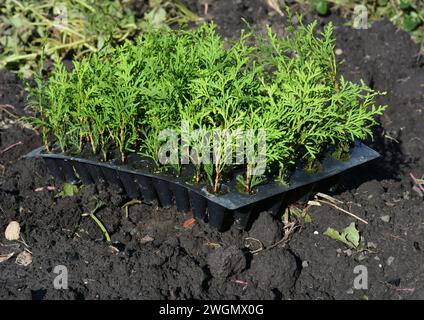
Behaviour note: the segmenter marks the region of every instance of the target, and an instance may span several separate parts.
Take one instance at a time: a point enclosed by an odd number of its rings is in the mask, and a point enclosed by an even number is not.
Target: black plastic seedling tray
[[[49,170],[55,179],[61,182],[66,182],[76,183],[80,178],[85,185],[94,183],[98,184],[105,183],[115,187],[118,191],[125,192],[132,198],[141,198],[147,202],[158,201],[161,206],[170,207],[175,203],[177,210],[182,212],[192,210],[197,219],[207,219],[210,225],[221,230],[227,220],[234,221],[234,225],[240,229],[245,229],[249,223],[249,219],[253,212],[269,210],[275,213],[280,209],[285,194],[292,190],[311,185],[354,167],[380,157],[377,152],[359,142],[355,142],[350,151],[350,158],[345,161],[336,160],[328,154],[321,162],[321,170],[316,173],[308,173],[299,167],[293,173],[287,185],[272,181],[257,186],[254,194],[249,195],[238,192],[234,184],[228,184],[229,191],[221,195],[214,195],[208,192],[205,185],[193,185],[186,182],[186,180],[134,168],[128,165],[118,165],[107,162],[102,162],[56,153],[45,153],[43,147],[37,148],[24,157],[39,157],[43,158]]]

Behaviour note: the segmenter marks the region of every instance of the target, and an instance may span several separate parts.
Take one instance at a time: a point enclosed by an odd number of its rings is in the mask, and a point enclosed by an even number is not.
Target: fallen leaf
[[[17,257],[15,263],[22,266],[27,266],[31,264],[32,262],[32,256],[29,252],[25,251],[22,251]]]
[[[0,263],[1,263],[10,259],[14,254],[14,252],[12,252],[12,253],[0,255]]]
[[[193,218],[189,218],[191,219],[186,219],[188,220],[184,221],[183,226],[185,229],[191,229],[194,225],[196,222],[197,221]]]
[[[20,226],[18,222],[16,221],[11,221],[8,225],[5,231],[5,235],[6,239],[10,241],[19,240],[20,236]]]
[[[356,228],[355,223],[352,222],[351,224],[340,232],[332,228],[327,228],[327,229],[324,233],[324,235],[326,235],[335,240],[341,241],[349,246],[354,248],[358,247],[360,238],[359,232]]]

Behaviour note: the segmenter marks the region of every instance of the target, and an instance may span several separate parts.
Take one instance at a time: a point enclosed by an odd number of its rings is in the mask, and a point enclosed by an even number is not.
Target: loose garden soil
[[[380,22],[365,30],[355,30],[343,26],[343,21],[335,15],[322,19],[322,24],[334,20],[338,52],[341,61],[340,74],[351,80],[362,79],[375,89],[388,92],[378,103],[388,104],[389,108],[381,119],[382,127],[377,130],[375,140],[367,143],[382,154],[382,159],[353,170],[341,176],[337,185],[325,192],[344,202],[340,206],[369,221],[366,225],[326,204],[307,208],[313,222],[303,222],[285,245],[271,246],[284,236],[283,225],[265,212],[258,217],[249,231],[243,232],[233,229],[221,233],[200,222],[187,223],[192,213],[177,213],[174,208],[163,209],[154,204],[132,204],[127,211],[121,208],[129,199],[103,186],[84,187],[74,197],[58,197],[60,186],[55,186],[56,190],[46,190],[55,184],[41,160],[26,160],[21,157],[42,143],[35,132],[21,127],[9,113],[0,110],[0,255],[15,252],[14,257],[0,263],[0,299],[317,299],[424,299],[424,205],[422,195],[415,191],[409,173],[419,177],[424,174],[424,80],[423,59],[419,54],[419,47],[411,41],[409,35],[396,29],[390,22]],[[239,17],[245,17],[254,27],[261,28],[269,23],[282,30],[284,19],[275,15],[270,18],[268,8],[253,1],[212,2],[208,15],[217,22],[220,31],[227,39],[236,36],[242,24]],[[6,109],[17,115],[25,115],[25,92],[17,77],[0,69],[0,105],[12,105]],[[359,250],[350,250],[342,243],[323,235],[328,226],[340,230],[355,221],[362,237]],[[107,244],[99,227],[88,217],[82,217],[83,213],[90,212],[99,200],[107,205],[95,213],[107,228],[112,238],[111,245]],[[56,265],[66,265],[69,275],[69,290],[56,290],[53,286]],[[4,237],[4,231],[11,219],[21,223],[22,242],[9,242]],[[354,289],[355,268],[360,264],[368,269],[368,290]],[[29,267],[15,264],[16,255],[25,249],[31,251],[33,260]],[[258,241],[246,238],[259,239],[267,249],[251,254],[258,246]],[[203,8],[189,2],[188,7],[202,15]]]

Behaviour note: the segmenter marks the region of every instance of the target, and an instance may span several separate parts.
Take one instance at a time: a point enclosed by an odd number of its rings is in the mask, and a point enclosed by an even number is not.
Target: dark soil
[[[184,228],[183,223],[192,216],[176,212],[174,208],[162,209],[156,205],[132,204],[126,212],[122,207],[129,199],[103,186],[85,187],[72,197],[59,197],[60,185],[50,192],[45,187],[55,185],[41,160],[26,160],[21,157],[42,143],[35,132],[21,127],[11,115],[0,110],[0,255],[14,252],[15,256],[0,263],[0,299],[283,299],[424,299],[424,207],[422,195],[415,191],[409,173],[419,177],[424,174],[424,95],[423,59],[418,55],[419,47],[411,41],[408,35],[387,22],[376,23],[369,30],[353,30],[343,26],[339,18],[330,16],[321,22],[332,19],[336,25],[337,48],[342,49],[340,75],[356,81],[362,79],[376,89],[388,92],[379,102],[390,106],[381,120],[383,126],[376,131],[376,138],[369,144],[382,154],[381,159],[343,175],[329,194],[345,203],[339,205],[368,221],[366,225],[327,205],[308,208],[312,223],[303,222],[285,246],[271,246],[283,237],[283,224],[262,213],[247,233],[232,229],[223,233],[210,229],[207,224],[196,222],[192,228]],[[242,24],[239,18],[244,16],[253,26],[261,28],[268,22],[281,29],[285,20],[277,15],[269,16],[270,10],[259,1],[211,1],[209,16],[217,22],[223,35],[230,38],[237,35]],[[5,71],[0,71],[0,104],[13,104],[15,114],[23,115],[25,92],[16,77]],[[362,236],[359,250],[350,250],[342,243],[322,235],[329,226],[340,230],[354,221]],[[98,225],[82,214],[90,211],[102,200],[107,206],[95,212],[111,234],[112,245],[107,244]],[[56,290],[53,286],[56,265],[67,266],[69,274],[69,290]],[[20,222],[23,243],[6,241],[4,231],[11,219]],[[354,289],[354,267],[364,265],[368,271],[368,290]],[[32,253],[33,261],[29,266],[20,266],[15,263],[16,255],[26,248]],[[268,248],[252,255],[251,251],[259,248],[260,243],[247,237],[258,239]],[[202,15],[203,9],[193,2],[188,4],[192,10]],[[18,142],[23,142],[6,151],[1,151]]]

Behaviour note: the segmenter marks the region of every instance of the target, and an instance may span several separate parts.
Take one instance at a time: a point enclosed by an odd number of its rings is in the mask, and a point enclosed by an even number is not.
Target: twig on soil
[[[418,179],[411,173],[410,172],[410,177],[411,177],[415,185],[424,193],[424,182],[422,182],[422,179]]]
[[[301,226],[293,222],[292,222],[290,223],[284,227],[284,236],[283,238],[267,248],[267,250],[271,249],[281,244],[285,245],[289,241],[296,230],[297,229]]]
[[[128,218],[129,214],[129,206],[136,204],[141,204],[142,202],[142,201],[134,199],[132,200],[131,200],[123,205],[122,208],[125,209],[125,217]]]
[[[243,285],[243,290],[244,290],[248,287],[249,283],[247,281],[235,279],[232,279],[231,282],[235,282],[234,283]]]
[[[11,145],[0,151],[0,154],[3,154],[15,147],[23,144],[23,142],[22,141],[18,141],[18,142]]]
[[[208,246],[214,248],[219,248],[222,246],[218,243],[210,242],[205,242],[207,243],[203,243],[203,245]]]
[[[20,238],[20,240],[16,240],[19,242],[23,244],[26,248],[27,251],[32,254],[32,252],[28,250],[27,249],[29,249],[30,246],[28,245],[22,235],[21,233]]]
[[[395,138],[394,138],[391,136],[387,134],[384,134],[384,138],[388,139],[395,142],[399,144],[399,141]]]
[[[279,245],[284,245],[289,242],[289,241],[297,228],[301,228],[299,227],[301,226],[294,222],[289,222],[287,225],[286,223],[283,229],[284,229],[284,235],[282,239],[276,242],[268,247],[264,247],[261,241],[257,239],[249,237],[248,237],[243,240],[253,240],[259,242],[261,246],[261,248],[255,250],[249,251],[254,255],[255,255],[262,251],[267,250],[269,250]]]
[[[319,192],[314,196],[317,197],[323,198],[327,200],[328,200],[333,203],[336,204],[336,203],[341,204],[345,203],[344,202],[337,199],[326,194]]]
[[[393,238],[397,240],[402,240],[400,241],[406,242],[406,240],[398,236],[392,234],[386,233],[382,233],[383,236],[388,236]]]
[[[5,112],[10,116],[14,118],[18,118],[17,116],[8,110],[6,109],[16,110],[16,109],[13,105],[7,104],[0,104],[0,111],[4,111]]]
[[[15,253],[16,252],[12,252],[8,254],[1,254],[0,257],[0,263],[4,262],[10,259]]]
[[[307,207],[314,206],[321,206],[321,203],[318,201],[309,200],[307,204],[309,206]]]
[[[33,252],[28,249],[29,248],[24,248],[24,251],[26,251],[32,255],[33,255]]]
[[[251,250],[250,253],[253,254],[257,253],[263,250],[264,248],[264,246],[260,240],[252,237],[247,237],[243,240],[247,241],[251,240],[252,241],[259,243],[260,248],[253,250]]]
[[[350,212],[328,201],[326,201],[321,199],[317,200],[322,203],[327,204],[342,212],[343,212],[356,219],[364,223],[364,224],[368,224],[369,223],[365,220]]]
[[[415,288],[396,288],[395,290],[397,291],[406,292],[415,292]]]

